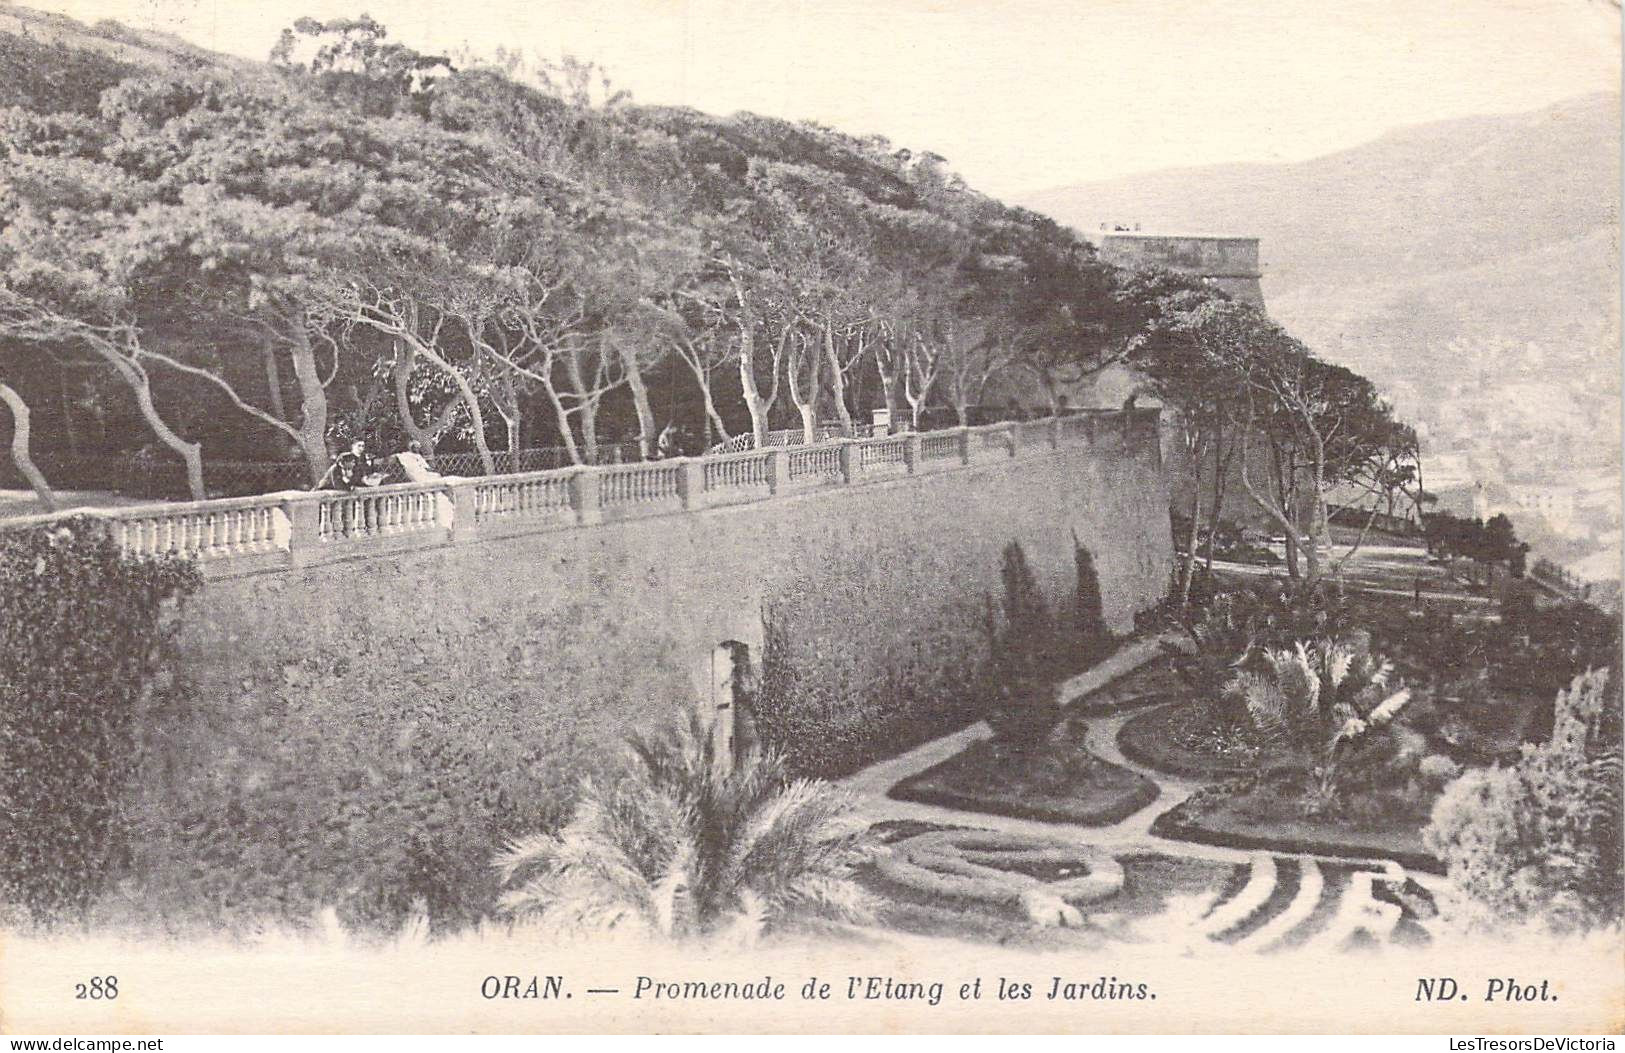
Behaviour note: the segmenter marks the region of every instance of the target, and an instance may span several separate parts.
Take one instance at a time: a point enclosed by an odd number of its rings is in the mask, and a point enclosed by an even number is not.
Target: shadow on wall
[[[847,583],[832,590],[806,578],[764,606],[765,641],[759,689],[753,701],[753,725],[765,745],[783,752],[793,773],[835,778],[986,717],[1000,696],[997,680],[1017,677],[1051,683],[1095,665],[1117,645],[1103,616],[1100,584],[1092,556],[1075,538],[1076,593],[1070,610],[1048,602],[1020,542],[1012,541],[1001,552],[1002,607],[982,588],[983,603],[934,599],[946,594],[911,590],[897,581],[926,580],[941,572],[931,565],[942,556],[917,549],[900,550],[887,560],[870,559],[825,578]]]

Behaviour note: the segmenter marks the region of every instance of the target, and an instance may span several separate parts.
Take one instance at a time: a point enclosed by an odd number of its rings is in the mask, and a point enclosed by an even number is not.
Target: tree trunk
[[[619,349],[622,364],[630,388],[639,425],[639,438],[640,456],[644,461],[653,457],[658,434],[647,387],[637,360],[636,349],[622,343]]]
[[[492,402],[504,424],[506,449],[513,463],[512,470],[518,471],[517,455],[522,448],[524,415],[522,402],[515,385],[514,374],[511,370],[501,372],[491,394]]]
[[[426,456],[434,454],[439,439],[454,421],[461,401],[456,399],[449,402],[443,407],[433,423],[427,427],[419,426],[412,413],[409,397],[409,379],[415,354],[409,351],[403,356],[398,350],[395,364],[392,368],[394,390],[399,421],[411,440],[420,447],[420,452]],[[358,416],[358,426],[364,416]]]
[[[720,416],[715,404],[708,373],[701,385],[705,412],[709,423],[714,432],[713,442],[727,442],[731,437],[724,422]]]
[[[812,337],[799,333],[791,338],[798,349],[788,364],[789,392],[802,420],[803,442],[811,445],[818,440],[816,408],[820,389],[820,377],[822,362],[822,351],[812,349]]]
[[[712,388],[711,373],[715,363],[708,365],[700,347],[693,344],[675,343],[678,355],[689,368],[702,395],[704,410],[709,428],[714,435],[707,435],[707,446],[717,442],[726,442],[730,436],[716,407]]]
[[[471,430],[484,474],[495,475],[494,461],[484,433],[484,420],[477,396],[465,376],[426,344],[419,344],[417,349],[420,354],[447,375],[457,389],[471,420]]]
[[[415,355],[407,342],[397,339],[395,343],[395,355],[391,370],[398,418],[409,439],[417,444],[423,456],[432,456],[440,430],[427,430],[418,425],[412,412],[409,387]]]
[[[1196,542],[1201,511],[1201,490],[1199,474],[1196,483],[1192,490],[1190,513],[1185,548],[1185,556],[1181,566],[1179,586],[1179,605],[1182,610],[1188,607],[1193,577],[1196,564]]]
[[[1240,429],[1238,438],[1239,446],[1241,482],[1249,497],[1257,507],[1278,524],[1287,540],[1286,547],[1289,577],[1296,581],[1299,576],[1297,572],[1297,550],[1301,537],[1292,508],[1271,500],[1269,496],[1260,492],[1253,482],[1249,469],[1248,447],[1253,418],[1249,416],[1247,423]],[[1312,552],[1307,554],[1311,576],[1317,569]],[[1280,459],[1276,456],[1275,460],[1278,465]]]
[[[739,370],[743,397],[752,422],[752,428],[756,448],[766,448],[768,433],[768,407],[762,397],[755,376],[755,340],[754,327],[743,321],[739,324],[740,338]]]
[[[1281,512],[1283,531],[1286,538],[1286,560],[1289,580],[1298,581],[1301,576],[1299,555],[1301,547],[1297,524],[1297,511],[1294,498],[1294,487],[1288,482],[1291,471],[1278,444],[1271,439],[1271,464],[1277,504]]]
[[[599,439],[597,429],[597,414],[603,390],[599,381],[606,362],[601,344],[595,360],[599,375],[592,384],[587,381],[582,359],[583,350],[582,346],[571,346],[564,357],[564,364],[578,404],[583,454],[588,464],[600,464]]]
[[[1233,439],[1226,453],[1222,424],[1215,424],[1214,435],[1215,472],[1213,501],[1209,517],[1209,531],[1205,549],[1205,563],[1207,571],[1211,576],[1216,532],[1220,525],[1229,469],[1234,460],[1237,444]]]
[[[597,400],[589,398],[582,402],[580,415],[583,452],[589,464],[596,464],[602,463],[596,420],[598,408]]]
[[[315,485],[325,473],[330,462],[330,455],[326,442],[328,419],[328,403],[308,337],[301,320],[291,328],[294,340],[291,359],[301,397],[301,418],[298,428],[300,446],[305,458],[311,484]],[[267,358],[274,363],[273,355]]]
[[[882,355],[877,350],[876,363],[884,405],[887,413],[888,431],[895,428],[900,416],[900,407],[897,391],[900,375],[898,365],[901,355],[892,347],[886,354]],[[882,336],[883,341],[888,339]]]
[[[755,376],[756,358],[755,321],[743,283],[731,270],[729,279],[740,309],[734,321],[739,333],[739,372],[743,399],[751,418],[755,447],[762,448],[766,447],[768,432],[768,412],[770,407],[761,395]]]
[[[5,402],[10,409],[13,419],[13,432],[11,444],[11,454],[16,467],[29,483],[37,499],[47,512],[55,511],[58,506],[55,496],[44,476],[33,462],[30,451],[31,423],[29,408],[19,394],[7,384],[0,382],[0,401]]]
[[[189,492],[193,501],[201,501],[207,498],[204,482],[201,455],[201,444],[185,440],[171,429],[157,410],[146,373],[121,363],[120,372],[131,386],[144,419],[163,443],[181,457],[186,468]]]
[[[263,357],[270,403],[273,414],[280,419],[288,420],[282,393],[282,385],[280,371],[276,357],[275,341],[267,338],[263,344]]]
[[[552,382],[543,377],[543,387],[549,403],[554,409],[556,424],[562,441],[573,464],[580,465],[584,463],[582,454],[575,438],[568,411],[564,405],[561,397]]]
[[[835,344],[832,323],[826,318],[824,325],[824,349],[827,365],[830,375],[831,391],[837,415],[841,425],[843,437],[850,438],[855,437],[853,418],[847,405],[845,379]]]

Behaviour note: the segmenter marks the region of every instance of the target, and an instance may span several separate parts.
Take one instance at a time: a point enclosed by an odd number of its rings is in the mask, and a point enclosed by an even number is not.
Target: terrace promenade
[[[207,578],[232,577],[598,524],[776,499],[808,492],[941,472],[1072,446],[1121,452],[1145,442],[1156,446],[1158,410],[1079,412],[1056,418],[646,462],[397,484],[349,491],[283,491],[259,496],[74,511],[4,520],[0,529],[45,523],[75,515],[102,520],[125,553],[138,556],[170,554],[197,559]]]

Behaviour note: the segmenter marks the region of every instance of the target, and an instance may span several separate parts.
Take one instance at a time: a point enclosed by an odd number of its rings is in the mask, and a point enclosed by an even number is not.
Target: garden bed
[[[1421,836],[1425,820],[1380,825],[1339,816],[1304,817],[1298,797],[1264,786],[1231,784],[1203,789],[1157,818],[1150,829],[1155,836],[1231,848],[1356,859],[1390,859],[1406,867],[1433,873],[1444,873],[1441,863],[1425,850]]]
[[[1124,878],[1122,888],[1115,896],[1086,907],[1087,924],[1080,928],[1037,926],[1013,908],[964,897],[928,894],[887,879],[873,870],[863,878],[864,884],[881,902],[879,921],[889,928],[924,935],[1001,944],[1076,949],[1098,948],[1111,939],[1134,939],[1133,922],[1162,915],[1176,898],[1199,896],[1223,885],[1243,868],[1223,862],[1148,853],[1120,856]],[[904,832],[875,828],[887,840]],[[920,823],[919,828],[953,829]]]
[[[1144,808],[1158,798],[1158,787],[1150,779],[1091,754],[1082,744],[1084,724],[1073,720],[1050,738],[1023,751],[994,740],[980,741],[948,760],[898,782],[888,793],[895,799],[1004,816],[1095,826],[1111,825]]]
[[[1167,774],[1196,779],[1223,779],[1256,771],[1261,751],[1244,729],[1215,720],[1210,707],[1187,701],[1164,705],[1136,715],[1125,722],[1119,730],[1117,740],[1125,758]]]

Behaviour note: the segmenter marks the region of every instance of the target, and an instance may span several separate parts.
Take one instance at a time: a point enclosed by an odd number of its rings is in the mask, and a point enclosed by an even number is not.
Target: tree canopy
[[[0,376],[19,405],[35,404],[32,432],[42,449],[95,447],[112,454],[141,434],[184,462],[193,496],[207,495],[209,461],[291,455],[316,483],[340,441],[470,449],[489,473],[502,452],[553,444],[578,463],[601,460],[630,429],[642,456],[656,456],[656,434],[680,423],[720,440],[793,424],[810,440],[881,405],[916,426],[935,407],[966,423],[995,377],[1026,375],[1057,411],[1070,391],[1115,363],[1131,363],[1185,424],[1197,459],[1253,434],[1288,463],[1254,498],[1298,529],[1297,486],[1320,494],[1334,480],[1399,472],[1393,419],[1364,378],[1321,362],[1266,319],[1191,278],[1107,266],[1089,242],[1045,217],[976,192],[937,155],[804,122],[635,105],[590,63],[420,54],[365,17],[292,23],[255,76],[198,61],[151,67],[86,60],[82,91],[25,78],[0,98],[0,185]],[[97,443],[83,437],[86,406],[103,424]]]

